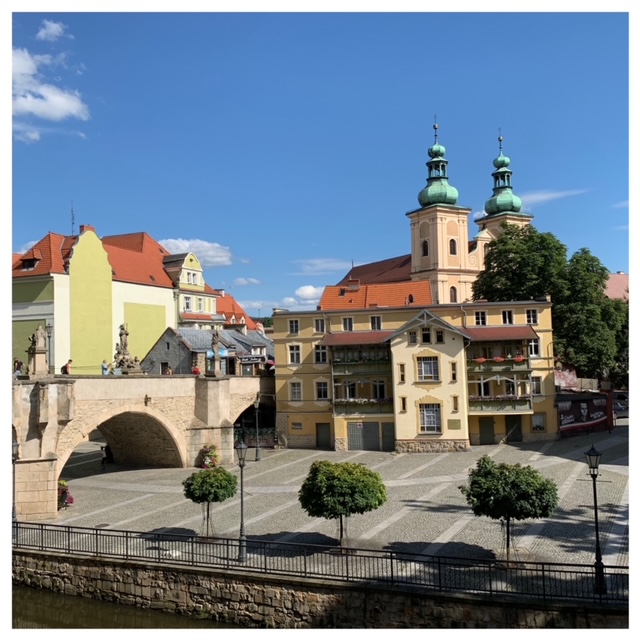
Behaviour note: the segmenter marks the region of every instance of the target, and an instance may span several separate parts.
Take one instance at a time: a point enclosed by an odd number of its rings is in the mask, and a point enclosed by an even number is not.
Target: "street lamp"
[[[52,374],[55,370],[52,361],[51,339],[53,327],[54,326],[50,323],[48,321],[45,327],[48,339],[48,357],[49,373]]]
[[[261,453],[259,441],[259,411],[260,399],[260,395],[258,392],[256,399],[254,403],[255,414],[256,430],[256,450],[255,461],[261,461]]]
[[[246,539],[244,527],[244,501],[243,478],[243,470],[245,465],[248,446],[242,441],[235,447],[238,458],[238,464],[240,468],[240,524],[239,547],[238,562],[245,563],[247,558],[246,551]]]
[[[16,463],[19,458],[19,444],[17,440],[13,440],[12,443],[12,508],[12,522],[14,525],[17,521],[16,502],[16,492],[15,473],[15,469]],[[14,532],[15,536],[15,526],[13,526]]]
[[[603,595],[607,593],[607,590],[601,551],[599,535],[596,480],[599,474],[599,467],[600,459],[602,454],[592,445],[591,449],[585,453],[589,470],[593,483],[594,508],[596,540],[595,561],[594,565],[595,571],[595,585],[594,590],[596,594]]]

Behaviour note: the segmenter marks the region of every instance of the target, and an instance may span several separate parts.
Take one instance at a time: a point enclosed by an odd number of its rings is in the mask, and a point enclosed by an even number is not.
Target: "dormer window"
[[[21,269],[25,271],[28,270],[33,270],[37,264],[37,260],[35,259],[23,259],[22,261],[22,265]]]

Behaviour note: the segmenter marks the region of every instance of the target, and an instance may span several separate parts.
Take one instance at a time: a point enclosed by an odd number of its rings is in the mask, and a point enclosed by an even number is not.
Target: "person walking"
[[[105,446],[101,446],[101,470],[104,471],[106,470],[106,464],[107,454]]]

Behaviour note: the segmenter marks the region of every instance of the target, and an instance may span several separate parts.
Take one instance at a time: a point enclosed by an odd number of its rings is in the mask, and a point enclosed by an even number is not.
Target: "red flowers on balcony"
[[[479,358],[475,358],[475,362],[482,364],[486,362],[486,358],[482,357],[477,357]]]
[[[499,362],[504,362],[504,358],[500,356],[495,356],[494,358],[493,356],[493,361],[496,362],[501,363]]]
[[[524,357],[522,356],[516,356],[515,355],[514,360],[516,363],[520,363],[524,361]]]

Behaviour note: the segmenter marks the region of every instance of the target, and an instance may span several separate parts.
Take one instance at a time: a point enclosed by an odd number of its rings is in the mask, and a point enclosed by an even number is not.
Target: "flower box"
[[[497,356],[493,358],[493,361],[496,362],[501,363],[499,362],[504,362],[504,358],[499,356]]]
[[[482,357],[478,357],[480,358],[475,358],[475,362],[479,363],[481,364],[486,362],[486,358]]]
[[[516,363],[520,363],[524,361],[524,357],[520,356],[516,356],[515,355],[514,360]]]

